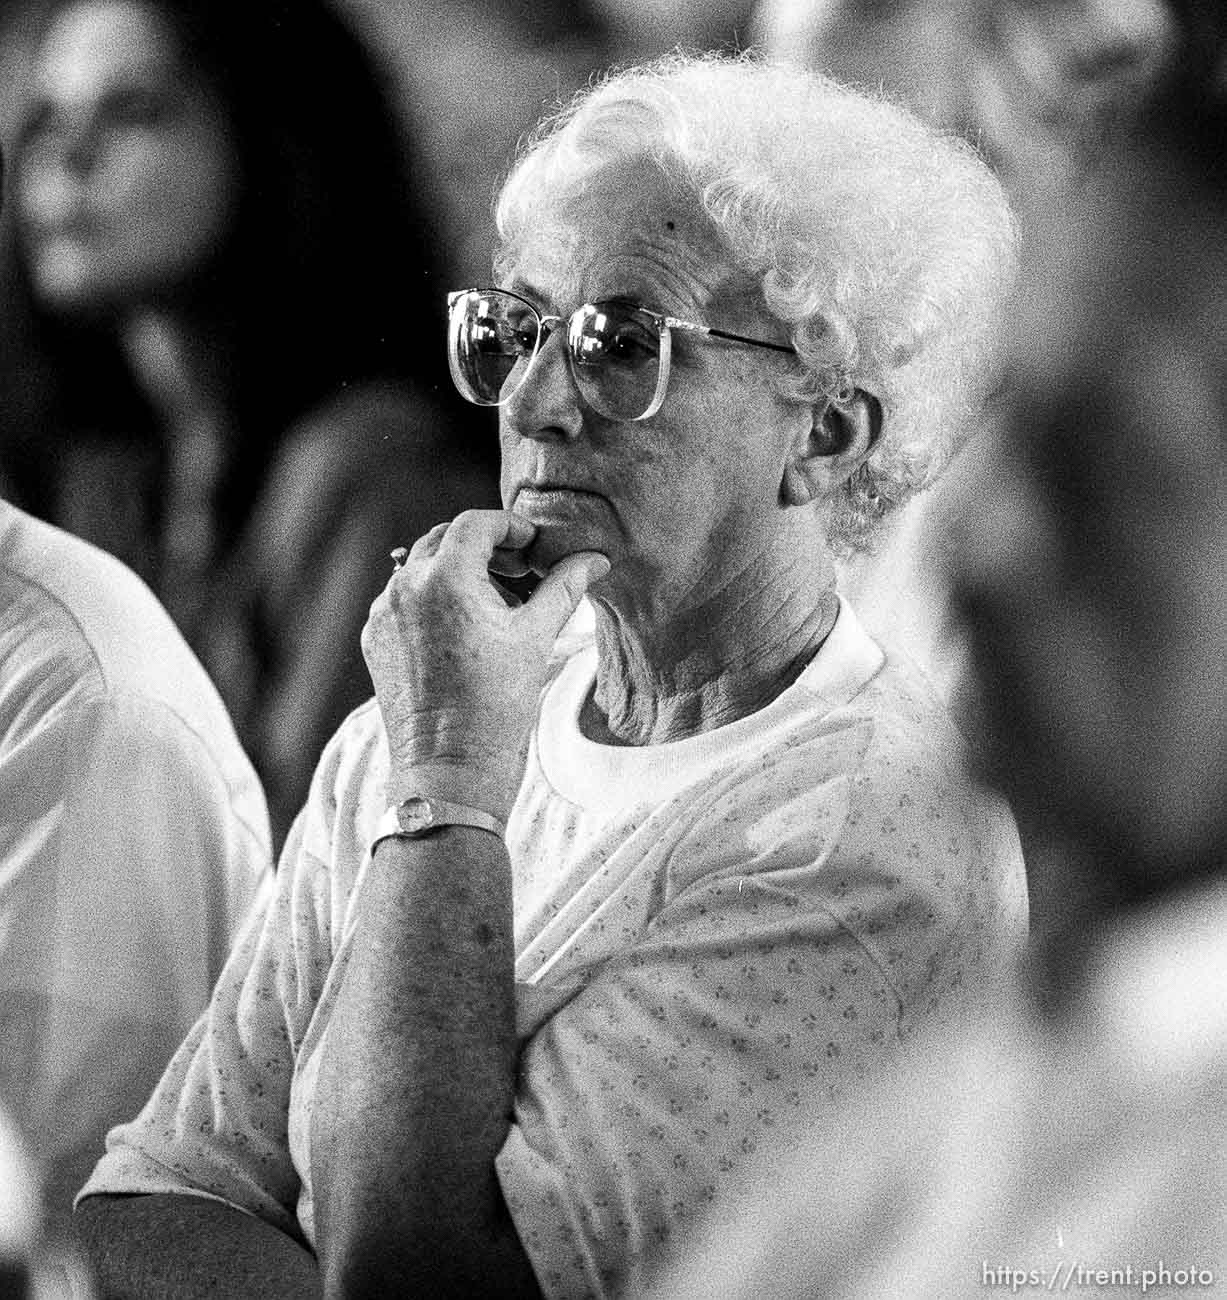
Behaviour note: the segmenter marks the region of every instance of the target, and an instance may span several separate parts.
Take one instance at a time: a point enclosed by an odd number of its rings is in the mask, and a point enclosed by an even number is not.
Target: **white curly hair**
[[[935,480],[964,441],[991,383],[1003,299],[1013,281],[1018,241],[1016,224],[1000,184],[969,144],[932,130],[903,108],[824,77],[753,55],[675,55],[611,72],[543,120],[524,145],[497,199],[495,216],[501,243],[495,269],[506,266],[541,205],[578,188],[595,171],[622,159],[646,156],[695,195],[736,267],[758,278],[767,307],[789,330],[800,361],[787,380],[789,391],[817,405],[860,387],[881,401],[883,435],[831,511],[829,538],[836,553],[870,549],[877,524],[893,509]]]

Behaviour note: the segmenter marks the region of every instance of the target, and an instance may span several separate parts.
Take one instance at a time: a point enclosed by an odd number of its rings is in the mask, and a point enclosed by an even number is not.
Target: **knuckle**
[[[409,560],[414,561],[429,555],[431,548],[439,542],[450,526],[450,521],[444,521],[434,525],[417,539],[410,551]]]
[[[475,509],[468,509],[459,514],[451,524],[451,528],[465,537],[469,536],[481,528],[483,518],[488,512]]]
[[[369,661],[375,648],[377,638],[372,621],[368,620],[360,634],[360,647],[365,658]]]

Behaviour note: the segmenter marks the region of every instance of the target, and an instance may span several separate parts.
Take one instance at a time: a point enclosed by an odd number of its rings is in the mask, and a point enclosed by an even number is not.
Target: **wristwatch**
[[[505,830],[505,824],[497,818],[479,809],[432,796],[412,796],[386,810],[380,819],[371,846],[372,856],[379,842],[387,838],[418,839],[444,826],[453,825],[470,826],[491,832],[501,838]]]

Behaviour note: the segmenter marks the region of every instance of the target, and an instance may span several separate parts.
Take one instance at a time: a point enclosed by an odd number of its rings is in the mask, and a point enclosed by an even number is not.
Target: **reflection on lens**
[[[449,345],[449,360],[454,381],[463,396],[479,405],[497,405],[511,394],[503,392],[513,371],[522,359],[530,359],[535,351],[539,330],[539,318],[530,306],[509,295],[489,291],[463,295],[453,306]]]
[[[569,330],[569,347],[573,374],[581,395],[599,413],[611,419],[634,420],[645,415],[654,401],[660,376],[660,328],[655,318],[628,305],[603,303],[583,307],[572,318]]]
[[[569,369],[582,399],[601,416],[617,420],[639,420],[655,413],[663,397],[669,363],[670,337],[661,317],[627,303],[584,304],[567,321],[567,357]],[[448,340],[449,364],[456,387],[466,399],[479,405],[496,406],[509,399],[524,379],[556,317],[543,318],[533,306],[512,293],[496,290],[474,290],[457,296],[452,301]]]

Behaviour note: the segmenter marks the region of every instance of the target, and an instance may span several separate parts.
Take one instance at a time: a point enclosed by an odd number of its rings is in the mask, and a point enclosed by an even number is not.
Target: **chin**
[[[92,269],[80,258],[63,255],[54,255],[39,260],[33,268],[32,279],[36,295],[42,305],[53,310],[70,310],[88,305],[97,295]]]
[[[545,525],[539,527],[538,534],[525,553],[526,560],[535,573],[542,577],[567,555],[586,550],[604,550],[600,543],[592,540],[584,540],[576,531]]]
[[[602,526],[597,499],[587,494],[561,494],[544,498],[536,498],[522,493],[518,496],[513,509],[531,522],[537,529],[536,537],[525,553],[529,563],[537,573],[544,573],[566,556],[581,551],[595,550],[609,555],[608,528]]]
[[[104,312],[123,303],[126,299],[123,284],[111,283],[109,277],[99,274],[93,267],[77,264],[45,264],[37,268],[34,278],[35,291],[39,302],[46,310],[62,315]]]

